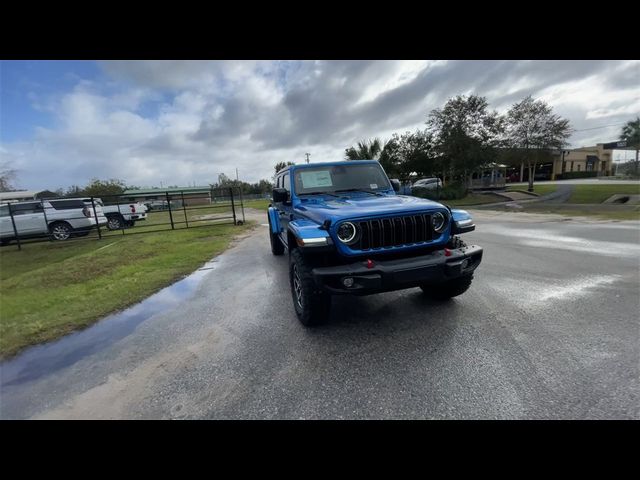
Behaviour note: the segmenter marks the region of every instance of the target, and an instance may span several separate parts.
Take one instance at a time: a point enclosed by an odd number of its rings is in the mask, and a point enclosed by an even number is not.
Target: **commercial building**
[[[613,149],[627,148],[623,142],[613,142],[611,143],[598,143],[597,145],[572,149],[554,151],[546,162],[537,162],[533,180],[556,180],[581,177],[609,176],[613,174],[612,167]],[[510,160],[506,170],[507,182],[528,182],[528,170],[526,162]]]

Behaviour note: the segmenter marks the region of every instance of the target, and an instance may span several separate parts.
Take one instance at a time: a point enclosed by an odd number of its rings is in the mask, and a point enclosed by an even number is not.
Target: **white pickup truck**
[[[104,202],[98,198],[94,198],[94,203],[100,206],[104,214],[107,218],[107,228],[110,230],[118,230],[127,227],[133,227],[136,221],[146,220],[147,216],[147,207],[143,204],[139,202],[124,203],[109,205],[104,205]],[[90,204],[91,200],[90,198],[83,199]]]
[[[80,199],[64,199],[20,202],[0,205],[0,241],[3,245],[15,240],[16,232],[20,238],[33,238],[43,236],[48,236],[52,239],[58,241],[66,240],[73,236],[86,236],[98,225],[105,225],[107,221],[100,205],[95,205],[95,216],[93,207]]]

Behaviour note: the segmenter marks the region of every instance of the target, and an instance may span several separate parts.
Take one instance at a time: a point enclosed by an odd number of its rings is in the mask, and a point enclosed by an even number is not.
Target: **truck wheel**
[[[446,300],[462,294],[467,291],[471,285],[473,277],[473,274],[469,274],[438,284],[425,284],[420,286],[425,295],[436,300]]]
[[[269,218],[269,234],[271,246],[271,250],[273,255],[282,255],[284,252],[284,246],[278,235],[272,233],[271,221]]]
[[[124,224],[124,220],[122,216],[117,214],[115,215],[108,215],[107,218],[107,228],[110,230],[117,230],[122,229]]]
[[[293,303],[298,318],[303,325],[308,326],[318,325],[326,321],[329,315],[331,304],[331,296],[317,288],[312,276],[311,269],[298,249],[294,249],[290,255],[290,280]]]
[[[64,222],[54,222],[50,227],[50,232],[54,240],[58,241],[62,241],[66,240],[71,236],[73,229],[68,223]]]

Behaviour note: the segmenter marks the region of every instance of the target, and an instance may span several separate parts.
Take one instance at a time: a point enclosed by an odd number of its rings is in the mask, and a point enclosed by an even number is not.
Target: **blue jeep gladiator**
[[[332,294],[364,295],[419,286],[430,297],[443,300],[462,294],[470,287],[474,271],[481,262],[483,250],[478,246],[468,246],[455,235],[476,229],[471,217],[465,210],[456,210],[430,200],[396,194],[399,183],[390,181],[380,164],[372,160],[360,160],[287,166],[278,172],[268,215],[271,250],[274,255],[282,255],[286,248],[289,252],[289,277],[294,308],[300,321],[308,326],[320,323],[328,318]]]

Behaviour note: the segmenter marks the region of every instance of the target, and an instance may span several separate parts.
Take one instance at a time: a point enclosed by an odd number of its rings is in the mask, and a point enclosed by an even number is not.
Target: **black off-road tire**
[[[272,231],[271,221],[269,217],[269,234],[272,254],[278,256],[283,254],[285,249],[284,245],[277,234],[273,234]]]
[[[290,266],[289,271],[292,299],[297,316],[301,323],[306,326],[312,326],[324,323],[328,319],[331,306],[331,296],[317,287],[313,279],[310,265],[306,262],[304,257],[298,249],[294,249],[290,254]]]
[[[420,286],[425,295],[435,300],[446,300],[460,295],[467,291],[471,285],[473,277],[473,273],[438,284],[425,284]]]

